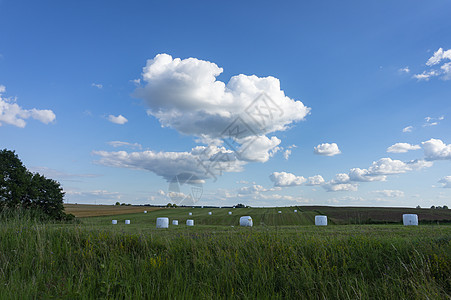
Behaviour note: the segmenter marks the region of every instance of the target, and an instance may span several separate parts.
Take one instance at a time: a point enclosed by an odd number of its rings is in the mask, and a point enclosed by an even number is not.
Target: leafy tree
[[[40,212],[50,218],[60,220],[73,218],[73,215],[66,215],[64,212],[63,202],[65,193],[58,182],[54,180],[46,178],[38,173],[33,174],[27,170],[14,151],[5,149],[0,151],[0,209],[27,209]]]
[[[116,202],[115,205],[118,206],[120,205],[120,202]]]
[[[415,208],[420,209],[421,209],[421,206],[420,205],[416,205],[418,206]]]
[[[448,206],[444,205],[443,208],[444,209],[448,209]]]
[[[437,208],[433,205],[429,208],[433,209]]]
[[[31,174],[22,163],[14,151],[10,151],[5,149],[0,151],[0,202],[1,207],[15,208],[20,206],[22,202],[27,203],[30,201],[29,196],[30,183],[32,178]]]
[[[243,204],[240,203],[234,206],[237,208],[243,208],[247,207]]]

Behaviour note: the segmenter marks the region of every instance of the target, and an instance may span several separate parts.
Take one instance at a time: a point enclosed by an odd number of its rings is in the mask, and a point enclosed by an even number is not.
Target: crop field
[[[443,224],[413,226],[391,225],[348,225],[312,226],[317,212],[300,207],[297,214],[290,208],[200,209],[183,208],[151,210],[146,208],[147,212],[81,218],[73,224],[57,223],[42,224],[25,218],[0,219],[0,296],[7,299],[48,298],[76,299],[80,298],[111,299],[123,298],[170,299],[227,299],[232,298],[255,299],[369,299],[448,299],[451,295],[451,225]],[[179,220],[179,225],[164,229],[155,229],[156,218],[161,216]],[[255,227],[247,228],[238,226],[239,216],[252,215]],[[195,227],[185,226],[186,219],[194,219]],[[110,224],[112,219],[119,220],[117,225]],[[123,223],[127,219],[131,220],[130,226]]]

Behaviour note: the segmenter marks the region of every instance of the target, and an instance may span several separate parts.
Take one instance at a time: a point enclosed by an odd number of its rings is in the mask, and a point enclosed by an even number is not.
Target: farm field
[[[153,207],[132,206],[100,205],[78,204],[64,204],[65,212],[68,213],[73,214],[77,217],[87,217],[109,215],[114,215],[134,213],[138,213],[142,212],[146,210],[148,211],[160,209],[159,208]]]
[[[327,215],[329,224],[367,224],[400,223],[402,220],[402,214],[417,214],[421,223],[434,223],[438,222],[447,223],[451,222],[451,210],[447,209],[431,209],[368,207],[340,207],[318,206],[307,206],[260,208],[177,208],[178,209],[140,206],[85,205],[75,204],[65,204],[65,211],[73,214],[77,217],[83,217],[106,216],[159,210],[154,216],[180,217],[184,221],[188,216],[188,212],[192,212],[197,218],[197,224],[226,225],[233,225],[243,215],[251,215],[254,220],[254,225],[308,225],[314,224],[314,215]],[[227,216],[228,211],[232,211],[234,217],[230,218]],[[215,218],[208,217],[210,211],[214,214]],[[296,208],[297,214],[293,212]],[[282,210],[282,214],[277,213]]]
[[[0,219],[0,295],[4,298],[61,298],[65,299],[84,298],[107,299],[115,298],[212,299],[240,298],[251,299],[297,298],[302,299],[448,299],[451,295],[451,225],[437,225],[403,226],[399,225],[335,225],[320,227],[311,225],[316,212],[308,211],[293,213],[293,208],[194,209],[188,208],[176,208],[136,213],[82,218],[75,224],[42,224],[23,219],[7,220]],[[155,219],[161,216],[179,220],[179,226],[172,226],[168,229],[155,229]],[[239,217],[247,214],[254,218],[254,228],[237,227]],[[188,218],[195,220],[194,228],[183,225]],[[119,220],[117,225],[110,224],[112,219]],[[123,224],[126,219],[132,220],[130,225]]]

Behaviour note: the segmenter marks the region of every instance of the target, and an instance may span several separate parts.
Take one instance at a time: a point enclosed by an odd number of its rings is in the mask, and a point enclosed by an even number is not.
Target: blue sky
[[[451,37],[450,2],[446,1],[309,1],[257,1],[217,3],[202,1],[79,1],[75,2],[0,0],[0,148],[14,149],[28,168],[60,181],[70,203],[110,203],[159,204],[182,201],[202,205],[229,205],[240,203],[256,206],[296,205],[414,206],[448,205],[451,198]],[[250,131],[231,138],[223,132],[237,120]],[[168,183],[175,177],[181,182],[180,191]],[[193,187],[202,187],[202,197],[193,195]],[[233,147],[224,141],[234,141]]]

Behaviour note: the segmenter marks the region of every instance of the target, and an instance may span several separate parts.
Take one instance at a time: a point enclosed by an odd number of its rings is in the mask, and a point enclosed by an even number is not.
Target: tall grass
[[[16,219],[0,220],[0,298],[16,299],[33,298],[141,298],[202,299],[221,298],[270,299],[279,298],[322,299],[364,299],[373,298],[396,299],[445,299],[450,297],[451,285],[451,226],[424,226],[415,228],[366,226],[349,226],[321,229],[312,226],[267,228],[225,228],[220,227],[180,228],[173,230],[150,230],[136,233],[122,232],[120,225],[114,230],[99,230],[92,226],[68,224],[44,224],[28,219]]]

